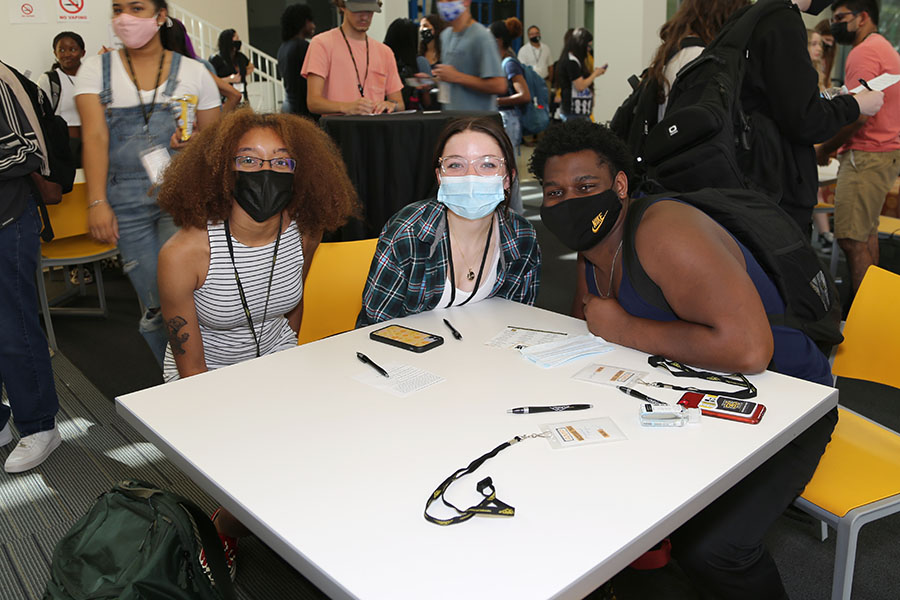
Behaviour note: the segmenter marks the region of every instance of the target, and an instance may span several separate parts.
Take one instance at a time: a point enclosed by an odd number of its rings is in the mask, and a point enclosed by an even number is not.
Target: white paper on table
[[[883,74],[867,81],[870,88],[875,91],[882,91],[900,81],[900,74],[895,74],[883,73]],[[852,94],[860,93],[866,89],[864,86],[860,85],[848,91]]]
[[[593,363],[583,368],[573,375],[574,379],[595,383],[607,385],[632,387],[641,379],[649,373],[645,371],[637,371],[615,366]]]
[[[587,356],[606,353],[613,350],[613,346],[609,345],[602,338],[589,334],[533,346],[520,350],[521,354],[539,366],[546,368],[552,368],[573,360]]]
[[[592,419],[569,421],[551,424],[546,424],[539,426],[542,432],[549,435],[548,440],[552,448],[557,449],[626,440],[627,438],[610,417],[601,417]]]
[[[562,339],[567,337],[567,333],[508,326],[485,344],[489,346],[504,349],[513,349],[520,350],[528,347]]]
[[[365,372],[354,376],[355,380],[400,397],[405,397],[433,385],[444,381],[445,379],[428,371],[415,367],[398,363],[392,363],[384,366],[390,377],[385,377],[370,368]]]

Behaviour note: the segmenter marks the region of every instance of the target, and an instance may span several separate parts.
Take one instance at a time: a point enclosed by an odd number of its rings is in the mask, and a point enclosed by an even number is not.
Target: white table
[[[639,402],[612,388],[571,379],[571,375],[591,361],[650,370],[653,380],[675,381],[667,372],[647,366],[645,354],[622,348],[547,371],[532,365],[515,351],[492,348],[483,344],[507,325],[586,334],[584,321],[495,298],[470,307],[432,311],[404,319],[403,324],[445,336],[445,344],[421,355],[368,340],[369,327],[231,367],[117,398],[118,412],[273,549],[331,597],[373,599],[582,598],[704,507],[837,404],[836,390],[772,373],[751,377],[768,409],[761,423],[754,426],[704,417],[701,425],[682,428],[642,428],[636,419]],[[448,497],[467,507],[482,497],[475,492],[475,481],[491,474],[500,499],[517,508],[515,518],[476,517],[460,525],[439,528],[421,516],[427,496],[449,474],[514,435],[539,431],[540,424],[609,415],[628,437],[627,441],[554,451],[544,439],[530,439],[512,446],[451,488]],[[378,363],[404,362],[446,377],[446,381],[406,398],[398,398],[356,381],[353,376],[371,370],[355,357],[362,350]],[[505,410],[516,405],[593,402],[592,410],[559,414],[510,415]],[[674,403],[680,393],[641,387],[655,396]],[[440,320],[447,316],[465,338],[456,342]]]

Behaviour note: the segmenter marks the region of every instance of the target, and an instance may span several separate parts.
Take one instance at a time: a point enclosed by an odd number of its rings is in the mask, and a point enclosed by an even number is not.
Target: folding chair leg
[[[837,272],[838,256],[841,251],[840,246],[837,241],[837,238],[835,238],[832,244],[831,256],[830,263],[830,270],[832,277],[836,277]]]
[[[850,600],[855,561],[858,533],[862,523],[848,519],[842,519],[837,528],[836,548],[832,592],[832,600]]]
[[[99,300],[100,308],[104,317],[107,317],[107,307],[105,297],[105,292],[102,274],[102,266],[100,261],[93,262],[94,269],[94,279],[96,283]]]
[[[44,279],[43,270],[39,259],[36,274],[36,279],[41,310],[42,312],[49,346],[55,351],[58,351],[58,348],[53,328],[50,311]]]

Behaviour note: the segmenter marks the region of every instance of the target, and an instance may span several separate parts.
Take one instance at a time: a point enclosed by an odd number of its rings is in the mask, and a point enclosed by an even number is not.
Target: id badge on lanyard
[[[156,145],[141,152],[140,157],[141,162],[153,186],[158,185],[161,181],[162,175],[170,160],[170,155],[167,149],[161,145]]]

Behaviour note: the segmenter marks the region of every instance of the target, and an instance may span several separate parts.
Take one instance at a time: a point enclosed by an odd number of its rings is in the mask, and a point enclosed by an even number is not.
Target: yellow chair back
[[[843,333],[845,340],[838,346],[832,371],[833,375],[876,382],[900,389],[900,368],[897,363],[900,352],[900,320],[897,316],[897,301],[900,296],[900,276],[872,265],[867,271],[851,307]]]
[[[63,196],[61,203],[47,206],[49,217],[57,240],[72,237],[89,233],[88,220],[88,200],[86,183],[76,181],[71,192]]]
[[[303,297],[304,309],[298,339],[299,345],[353,329],[362,306],[362,293],[376,247],[377,238],[358,241],[321,243],[318,247],[312,260],[305,284]]]

